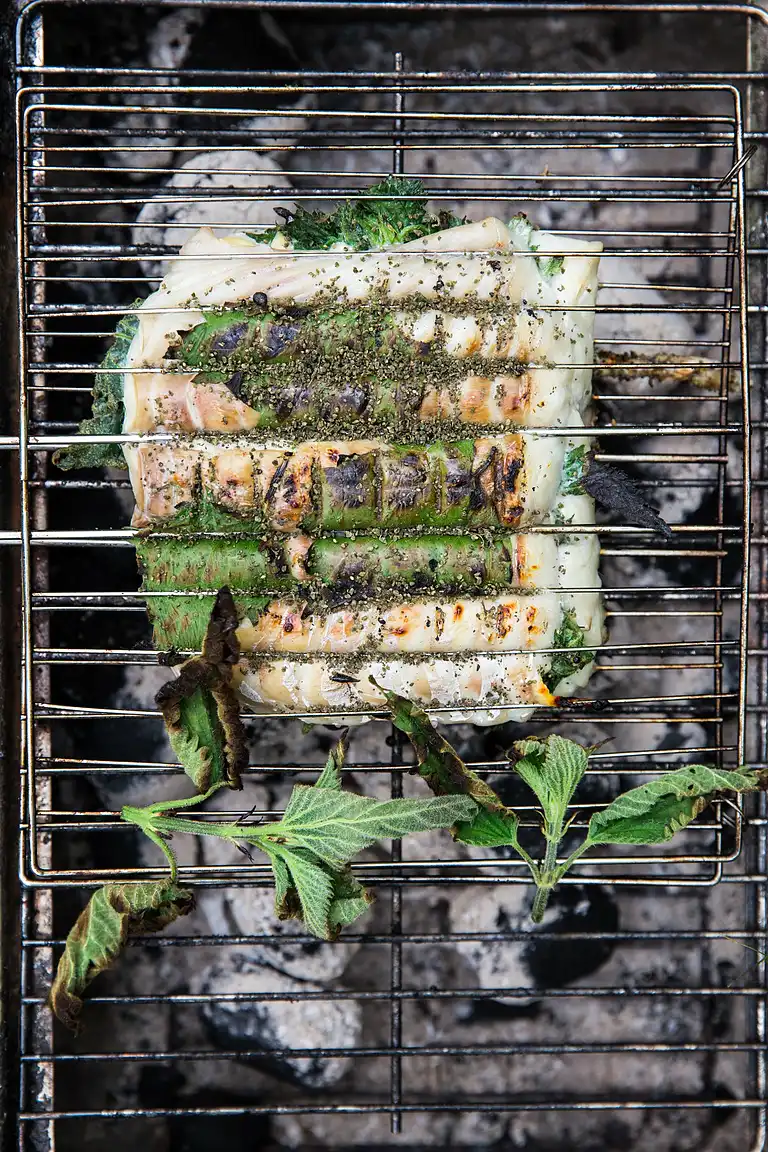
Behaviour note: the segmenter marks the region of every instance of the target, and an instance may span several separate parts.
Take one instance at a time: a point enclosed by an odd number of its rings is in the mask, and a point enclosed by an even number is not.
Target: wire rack
[[[146,799],[181,772],[173,762],[133,752],[132,733],[161,725],[148,701],[115,702],[114,669],[157,667],[129,562],[117,587],[101,576],[108,554],[133,555],[126,480],[62,476],[50,464],[51,452],[72,440],[78,411],[117,315],[156,285],[174,248],[150,219],[141,246],[131,228],[147,202],[184,204],[184,232],[258,201],[314,203],[352,195],[384,172],[419,172],[435,201],[459,205],[467,214],[566,211],[561,233],[602,239],[606,253],[597,305],[596,399],[610,418],[600,427],[600,458],[634,470],[663,511],[678,493],[704,495],[694,516],[673,521],[671,544],[615,520],[599,524],[610,635],[587,699],[567,703],[534,721],[579,737],[599,730],[612,741],[591,758],[590,780],[607,791],[686,761],[765,764],[768,694],[765,608],[768,558],[763,506],[766,415],[762,387],[766,360],[767,243],[759,228],[765,177],[762,153],[764,11],[717,5],[697,7],[743,23],[750,69],[738,74],[454,73],[408,69],[408,28],[384,70],[196,72],[48,64],[44,33],[56,0],[29,5],[18,23],[19,426],[0,438],[19,499],[6,502],[0,544],[18,562],[21,585],[19,844],[21,913],[9,933],[22,944],[18,1004],[18,1148],[66,1148],[83,1123],[112,1141],[116,1124],[139,1134],[189,1114],[213,1119],[348,1114],[350,1127],[382,1118],[395,1134],[421,1115],[577,1116],[587,1134],[597,1114],[649,1111],[663,1128],[682,1115],[740,1114],[744,1149],[766,1147],[766,967],[725,982],[719,963],[743,964],[740,943],[765,950],[766,804],[719,803],[670,847],[594,858],[570,879],[581,891],[613,889],[669,904],[669,926],[648,928],[640,912],[612,931],[543,931],[543,943],[607,943],[620,954],[696,952],[696,976],[635,984],[621,967],[577,985],[537,987],[535,999],[557,1010],[566,1000],[574,1031],[534,1041],[496,1030],[482,1042],[456,1031],[426,1037],[418,1016],[466,1004],[529,1004],[530,987],[425,982],[419,956],[457,946],[518,947],[530,937],[523,926],[468,931],[424,910],[429,899],[526,883],[516,860],[401,849],[360,864],[359,875],[377,887],[383,915],[371,931],[344,936],[371,951],[371,984],[259,993],[121,986],[119,974],[94,990],[95,1042],[54,1037],[43,997],[66,925],[59,912],[107,879],[161,875],[137,856],[103,784],[146,781]],[[147,1034],[141,1046],[124,1051],[111,1022],[163,1010],[192,1016],[204,1005],[282,1001],[355,1004],[375,1022],[354,1046],[318,1046],[319,1061],[353,1057],[360,1075],[320,1094],[289,1085],[277,1099],[192,1104],[173,1095],[114,1106],[113,1084],[130,1069],[197,1064],[202,1071],[259,1057],[258,1047],[231,1049]],[[409,754],[380,723],[352,763],[367,787],[402,794]],[[555,1063],[547,1091],[497,1085],[478,1094],[444,1078],[469,1061],[482,1068],[538,1059]],[[308,777],[320,763],[273,750],[276,724],[253,717],[249,786]],[[162,186],[185,153],[199,153],[201,146],[227,152],[231,188],[179,191]],[[200,954],[269,944],[270,933],[217,936],[182,929],[152,946],[187,970]],[[240,858],[231,863],[188,861],[181,874],[203,892],[267,886],[268,872]],[[261,130],[296,188],[253,189],[235,158]],[[725,1036],[704,1019],[682,1039],[668,1036],[659,1022],[675,997],[692,1007],[739,1004]],[[637,374],[609,377],[600,356],[629,349],[658,353],[656,384]],[[716,370],[714,389],[664,378],[679,354],[704,356]],[[68,642],[71,615],[85,616],[106,640],[93,646]],[[504,776],[506,763],[466,736],[472,767]],[[674,1071],[685,1057],[708,1064],[710,1087],[693,1088]],[[646,1082],[637,1070],[650,1055],[673,1068],[668,1081]],[[640,1005],[636,1030],[627,1014],[607,1040],[604,1021],[630,999]],[[526,5],[577,23],[590,6]],[[277,128],[259,129],[253,119],[299,100]],[[67,684],[80,676],[89,696],[76,704]],[[471,16],[488,5],[430,5]],[[652,19],[676,6],[631,6]],[[725,1091],[712,1069],[727,1070],[737,1089]],[[361,20],[370,4],[336,5]],[[514,20],[519,5],[493,5]],[[88,304],[66,299],[73,283]],[[695,898],[697,916],[676,918]],[[229,813],[246,814],[250,792]],[[412,13],[424,5],[379,5]]]

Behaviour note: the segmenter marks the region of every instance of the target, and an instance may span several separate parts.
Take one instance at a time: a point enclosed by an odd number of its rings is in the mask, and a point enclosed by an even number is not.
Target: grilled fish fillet
[[[476,424],[511,421],[525,427],[578,424],[589,402],[599,244],[534,233],[536,255],[517,246],[503,222],[490,217],[387,250],[363,253],[282,253],[243,234],[219,238],[205,228],[189,239],[157,290],[141,305],[138,329],[128,351],[124,377],[125,433],[162,428],[183,431],[243,432],[259,426],[261,415],[220,382],[200,382],[194,372],[168,372],[165,356],[181,335],[205,321],[204,309],[231,308],[263,295],[269,306],[309,304],[328,295],[351,304],[377,296],[393,302],[413,298],[423,301],[417,313],[394,311],[397,324],[410,338],[428,345],[442,329],[447,354],[459,358],[478,353],[489,359],[514,360],[525,372],[468,373],[453,401],[437,384],[426,388],[418,418],[451,417]],[[504,308],[504,322],[477,314],[453,315],[438,307],[441,302],[468,300]],[[574,254],[564,258],[561,270],[548,277],[542,274],[537,261],[548,251],[564,247]]]
[[[600,245],[534,233],[535,246],[522,249],[504,223],[491,217],[394,248],[368,252],[281,252],[241,234],[220,238],[203,229],[187,242],[157,291],[141,307],[124,374],[125,432],[184,432],[176,442],[125,445],[135,503],[134,526],[171,535],[140,544],[157,636],[172,643],[200,621],[168,592],[201,593],[231,582],[241,614],[238,689],[250,706],[265,711],[340,712],[344,722],[359,722],[356,711],[385,703],[378,684],[445,712],[442,718],[490,725],[524,716],[585,684],[593,668],[588,654],[572,666],[552,663],[570,628],[590,650],[604,639],[596,537],[577,530],[595,522],[592,499],[562,494],[563,467],[569,451],[589,446],[593,310]],[[275,436],[275,415],[285,407],[283,392],[272,393],[268,348],[289,359],[284,336],[270,344],[281,308],[318,308],[330,299],[350,314],[382,300],[399,338],[427,359],[438,346],[451,386],[435,370],[408,412],[414,422],[434,420],[436,431],[428,444],[393,444],[389,435],[333,439],[292,434],[288,420]],[[213,348],[206,326],[215,310],[246,307],[246,315],[217,318],[227,356],[246,333],[263,351],[229,380],[226,356],[219,372],[168,371],[189,333]],[[350,406],[362,433],[375,405],[399,415],[399,385],[375,379]],[[328,397],[326,383],[290,411],[311,415]],[[546,276],[538,261],[562,247],[571,252]],[[570,525],[572,534],[517,534],[536,525]],[[258,402],[244,400],[250,374],[267,389]],[[269,311],[260,329],[247,310],[256,296]],[[332,585],[350,593],[343,603],[322,602]],[[340,544],[347,538],[354,561],[346,565]],[[467,424],[467,439],[457,439],[454,422]],[[547,434],[558,426],[586,433]],[[326,590],[305,600],[314,583]],[[217,538],[189,537],[213,531]]]

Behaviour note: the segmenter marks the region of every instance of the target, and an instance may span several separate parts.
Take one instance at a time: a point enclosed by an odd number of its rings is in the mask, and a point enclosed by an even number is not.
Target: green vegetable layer
[[[358,251],[407,242],[462,223],[460,219],[448,213],[430,214],[425,205],[426,193],[422,181],[392,175],[366,189],[360,199],[343,203],[333,213],[312,212],[298,206],[289,214],[293,217],[281,226],[251,235],[256,239],[270,244],[280,233],[298,250],[324,250],[339,244]]]
[[[510,534],[484,540],[469,536],[426,535],[389,539],[361,536],[348,539],[324,538],[313,540],[303,560],[310,582],[335,593],[358,590],[372,593],[384,588],[475,592],[484,588],[515,585],[518,577],[517,537]],[[216,539],[186,540],[144,536],[137,541],[137,551],[144,578],[142,588],[146,591],[215,591],[225,583],[235,592],[275,594],[297,588],[288,568],[289,544],[277,542],[273,545],[254,540]]]

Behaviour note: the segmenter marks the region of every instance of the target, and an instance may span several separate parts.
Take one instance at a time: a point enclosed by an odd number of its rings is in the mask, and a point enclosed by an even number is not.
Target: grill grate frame
[[[103,1061],[195,1059],[195,1052],[95,1053],[50,1054],[41,1001],[41,987],[51,955],[52,932],[50,911],[53,893],[60,888],[86,889],[114,876],[150,876],[152,871],[123,868],[110,870],[65,868],[56,863],[55,836],[113,828],[115,813],[64,810],[54,807],[51,787],[60,778],[92,771],[144,772],[150,777],[174,773],[173,764],[97,761],[54,755],[47,741],[50,724],[87,719],[130,720],[149,715],[146,709],[73,708],[51,701],[49,669],[60,662],[69,665],[98,663],[153,664],[155,653],[118,648],[62,651],[50,641],[47,629],[54,612],[89,610],[107,613],[118,604],[121,611],[141,612],[141,600],[129,593],[116,597],[88,589],[75,595],[51,592],[46,585],[46,563],[49,549],[87,544],[96,547],[130,547],[131,535],[128,531],[70,532],[47,525],[47,498],[50,493],[88,491],[94,483],[53,479],[44,466],[50,450],[70,439],[73,427],[49,420],[48,399],[59,375],[66,377],[68,390],[88,390],[79,377],[93,371],[93,364],[52,363],[45,359],[45,338],[57,330],[60,319],[98,321],[99,317],[123,311],[120,307],[71,309],[72,315],[46,302],[46,286],[55,283],[57,265],[72,258],[72,253],[55,245],[56,221],[46,179],[52,118],[56,115],[62,71],[42,64],[42,57],[24,56],[20,95],[22,153],[32,157],[27,173],[22,163],[20,174],[27,190],[20,206],[30,208],[29,218],[20,217],[20,233],[31,276],[19,284],[22,297],[29,291],[30,306],[22,317],[22,369],[27,356],[31,383],[22,400],[28,407],[30,426],[21,428],[19,466],[22,481],[21,532],[3,526],[0,543],[20,547],[21,565],[27,591],[24,622],[26,699],[29,703],[24,715],[25,767],[22,782],[25,793],[21,827],[23,846],[21,873],[27,907],[24,944],[27,961],[23,994],[22,1073],[23,1140],[33,1131],[47,1129],[53,1147],[57,1122],[79,1118],[135,1115],[127,1110],[103,1108],[96,1110],[63,1108],[56,1104],[53,1071],[57,1065],[75,1061]],[[700,751],[724,764],[743,760],[746,745],[750,763],[764,762],[768,719],[764,638],[747,650],[747,617],[744,611],[735,642],[722,636],[723,611],[743,609],[747,579],[742,588],[721,581],[723,563],[729,554],[744,552],[742,571],[749,574],[748,555],[750,480],[726,472],[728,437],[748,445],[749,430],[725,399],[730,376],[738,371],[748,380],[746,326],[748,309],[759,318],[767,312],[764,297],[749,306],[744,273],[747,256],[744,172],[737,172],[725,195],[717,195],[718,202],[728,203],[732,221],[728,229],[711,238],[725,242],[716,252],[703,246],[691,248],[691,260],[719,259],[724,266],[722,295],[732,303],[722,307],[723,335],[719,341],[702,342],[701,352],[722,355],[722,392],[706,405],[719,411],[716,423],[695,430],[718,444],[705,460],[687,461],[714,465],[718,491],[716,522],[679,531],[671,553],[689,561],[711,562],[718,576],[715,590],[702,583],[683,588],[658,590],[659,597],[670,593],[673,606],[686,601],[700,604],[708,596],[713,607],[703,620],[701,637],[697,641],[608,645],[604,650],[612,658],[638,655],[646,664],[628,664],[628,668],[653,668],[653,660],[680,649],[680,671],[705,664],[713,688],[699,697],[711,711],[702,715],[683,706],[690,696],[632,697],[630,693],[613,698],[613,705],[600,714],[601,723],[643,724],[662,711],[666,722],[699,722],[703,719],[724,734],[711,746],[708,742]],[[403,904],[409,891],[425,885],[521,883],[525,878],[514,863],[494,861],[464,863],[452,860],[400,861],[394,854],[390,861],[364,864],[359,873],[392,892],[390,932],[379,937],[366,936],[366,941],[387,947],[391,958],[389,987],[358,998],[382,1000],[391,1007],[391,1043],[384,1048],[354,1050],[359,1057],[389,1056],[389,1098],[360,1102],[342,1101],[331,1103],[314,1101],[208,1109],[210,1115],[319,1113],[343,1106],[353,1114],[388,1112],[397,1131],[401,1116],[420,1111],[432,1112],[469,1110],[480,1112],[626,1109],[731,1108],[732,1100],[558,1100],[461,1100],[450,1105],[438,1100],[413,1102],[403,1095],[401,1062],[422,1052],[418,1045],[403,1044],[402,1006],[412,999],[459,999],[468,992],[455,987],[441,992],[403,987],[403,946],[434,943],[437,934],[421,934],[403,930]],[[751,942],[766,934],[765,897],[760,885],[765,876],[765,806],[762,798],[760,811],[744,820],[740,805],[722,804],[696,830],[694,848],[685,853],[641,853],[594,862],[578,878],[579,885],[668,886],[672,877],[678,887],[735,886],[754,900],[751,920],[728,935]],[[588,78],[572,74],[554,79],[548,76],[526,81],[514,76],[509,82],[519,91],[542,91],[543,81],[570,94],[593,92],[612,85],[618,94],[632,87],[659,93],[687,91],[693,94],[717,89],[733,97],[733,134],[720,139],[726,157],[722,175],[743,157],[745,141],[758,139],[765,134],[741,126],[741,93],[729,75],[659,81],[635,76]],[[736,1042],[711,1042],[713,1050],[751,1053],[754,1057],[749,1092],[737,1103],[754,1116],[754,1149],[765,1146],[765,986],[755,975],[746,986],[729,989],[707,984],[673,991],[676,996],[736,996],[748,1003],[752,1037]],[[394,148],[393,168],[397,170],[399,156],[408,155],[408,120],[418,114],[409,111],[409,100],[425,82],[425,74],[401,72],[396,65],[392,72],[364,77],[391,83],[392,108],[380,116],[392,126],[380,136]],[[644,535],[621,525],[609,528],[600,525],[605,557],[643,559],[660,555],[661,550],[652,544],[633,547],[632,537]],[[266,872],[237,862],[230,868],[198,867],[191,873],[197,886],[244,885],[251,879],[264,883]],[[603,459],[622,461],[626,456],[612,447],[634,431],[646,435],[679,436],[678,428],[632,424],[634,399],[626,398],[630,414],[627,428],[601,430]],[[609,1045],[587,1042],[544,1046],[544,1051],[567,1055],[571,1047],[575,1053],[665,1051],[659,1042]],[[716,930],[691,932],[645,933],[626,931],[615,934],[622,942],[705,941],[723,938]],[[608,776],[630,771],[651,749],[628,753],[602,753],[594,758],[598,770]],[[393,795],[403,785],[402,748],[394,745],[391,764],[385,760],[355,767],[355,771],[391,776]],[[616,998],[623,994],[617,986],[580,989],[546,989],[546,997]],[[438,1050],[443,1057],[519,1052],[523,1045],[485,1046],[476,1052],[471,1045],[445,1045]],[[118,274],[122,264],[136,260],[136,250],[105,245],[85,254],[88,259],[114,261]],[[650,589],[615,586],[606,590],[615,612],[648,596]],[[282,192],[275,193],[274,200],[330,198],[350,192],[352,187],[335,185],[335,189],[310,189],[289,197]],[[26,26],[34,47],[35,31],[41,46],[46,6],[49,0],[33,6]],[[727,523],[725,516],[725,492],[742,494],[743,522]],[[651,465],[684,463],[679,452],[658,451],[634,458]],[[72,106],[61,111],[76,112],[86,87],[100,88],[93,80],[99,70],[82,70],[89,84],[63,90],[72,94]],[[766,413],[759,399],[757,418],[752,425],[758,457],[765,445]],[[725,691],[723,684],[723,665],[735,659],[738,665],[738,691]],[[762,526],[752,541],[764,576],[766,557],[764,520],[755,519]],[[762,381],[767,351],[755,349],[753,334],[752,378]],[[757,668],[755,703],[747,703],[748,675],[747,652]],[[199,937],[166,938],[159,946],[172,948],[209,942]],[[589,723],[589,718],[576,706],[559,710],[569,724]],[[681,747],[666,750],[662,759],[654,762],[655,768],[668,767],[674,755],[697,751],[681,743]],[[734,321],[742,338],[737,356],[729,355],[729,326]],[[141,1003],[141,997],[94,996],[96,1004]],[[278,769],[274,764],[252,764],[249,774],[262,779]],[[500,200],[498,193],[483,192],[472,186],[472,201]],[[122,72],[127,77],[156,78],[158,70],[139,69]],[[764,625],[765,600],[759,591],[754,599],[761,629]],[[650,244],[640,254],[644,259],[668,253],[668,249]],[[762,486],[758,478],[753,496],[755,512],[762,516]],[[173,1116],[179,1109],[141,1109],[142,1116]],[[669,988],[649,987],[638,994],[651,997],[671,995]],[[471,991],[472,999],[494,999],[494,991]],[[321,998],[355,999],[357,995],[342,991]],[[358,74],[334,74],[353,87]],[[0,446],[14,453],[17,443],[9,436]],[[221,1059],[233,1054],[204,1052],[204,1059]],[[629,247],[614,254],[638,257],[638,249]],[[478,934],[451,933],[449,939],[478,938]],[[436,82],[448,85],[453,93],[457,86],[443,75]],[[497,85],[508,78],[494,74],[487,78]],[[313,771],[318,766],[294,765],[296,771]],[[491,769],[491,761],[476,761],[474,767]],[[543,5],[548,10],[573,8],[569,5]],[[530,146],[541,148],[547,130]],[[263,74],[249,78],[267,87]],[[516,202],[537,196],[523,194],[512,197]],[[748,833],[747,852],[741,837],[746,825]],[[765,254],[756,248],[751,255],[760,260]],[[698,659],[683,660],[692,648]],[[706,1051],[706,1043],[698,1042],[696,1052]],[[307,76],[280,74],[282,80]],[[318,84],[329,76],[312,74]],[[677,142],[683,147],[691,140],[685,136]],[[35,978],[31,965],[36,962],[40,970]],[[167,1002],[185,998],[161,996]],[[706,7],[727,11],[727,5]],[[664,487],[650,479],[649,487]],[[494,932],[480,936],[492,941]],[[680,396],[669,396],[672,406]],[[253,936],[240,941],[254,944]],[[320,1054],[331,1058],[332,1049]],[[691,485],[709,482],[693,479]],[[665,1050],[678,1051],[672,1043]],[[697,192],[683,199],[704,194]]]

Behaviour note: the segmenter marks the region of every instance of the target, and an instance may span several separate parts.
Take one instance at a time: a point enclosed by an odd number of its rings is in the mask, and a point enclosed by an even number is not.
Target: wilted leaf
[[[319,939],[333,940],[335,933],[330,924],[330,911],[334,896],[334,877],[326,866],[309,851],[302,848],[272,842],[268,844],[262,841],[260,846],[267,851],[272,863],[276,881],[276,912],[280,919],[298,918],[304,921],[309,931]]]
[[[452,747],[435,728],[426,713],[415,704],[380,686],[391,710],[393,724],[408,737],[415,749],[419,763],[418,772],[437,796],[465,794],[489,810],[504,810],[505,806],[492,788],[482,780],[477,774],[467,767]]]
[[[232,788],[241,788],[240,776],[247,763],[247,750],[237,697],[232,686],[232,670],[239,657],[239,645],[236,633],[238,617],[229,589],[225,587],[218,592],[207,629],[201,656],[191,658],[181,665],[177,679],[167,682],[157,693],[156,702],[163,715],[171,744],[186,772],[200,793],[208,792],[213,785],[226,783]]]
[[[741,768],[733,771],[693,765],[665,774],[620,796],[604,809],[593,815],[589,824],[587,840],[589,844],[607,843],[649,845],[667,841],[688,824],[721,793],[744,793],[759,789],[767,774]]]
[[[130,935],[159,931],[178,918],[189,913],[195,904],[192,893],[167,880],[153,883],[109,884],[96,891],[68,935],[65,950],[59,962],[55,979],[49,997],[49,1004],[56,1016],[71,1030],[78,1031],[83,991],[99,973],[110,967],[123,949]]]

